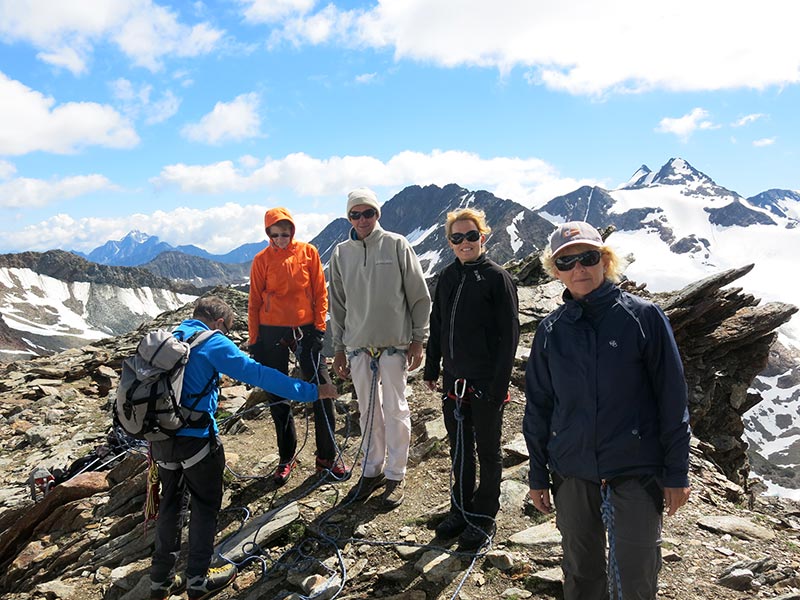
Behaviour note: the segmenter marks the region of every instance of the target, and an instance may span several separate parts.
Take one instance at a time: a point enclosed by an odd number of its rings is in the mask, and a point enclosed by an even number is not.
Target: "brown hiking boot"
[[[359,500],[363,500],[367,498],[376,490],[385,484],[386,480],[383,474],[381,473],[373,477],[366,477],[362,476],[350,490],[344,498],[342,502],[349,502]]]
[[[401,505],[404,499],[405,479],[401,480],[387,480],[386,487],[383,497],[383,501],[384,505],[390,508],[395,508]]]

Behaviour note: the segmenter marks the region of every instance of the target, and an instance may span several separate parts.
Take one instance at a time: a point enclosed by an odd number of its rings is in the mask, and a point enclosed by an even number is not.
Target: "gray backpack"
[[[149,441],[161,441],[173,436],[183,427],[207,427],[212,422],[207,412],[194,410],[199,401],[218,383],[217,372],[200,393],[184,398],[185,404],[180,404],[184,372],[192,349],[219,332],[215,330],[196,332],[185,341],[179,340],[170,330],[158,329],[146,334],[140,342],[135,353],[123,361],[121,376],[113,408],[113,422],[132,437]]]

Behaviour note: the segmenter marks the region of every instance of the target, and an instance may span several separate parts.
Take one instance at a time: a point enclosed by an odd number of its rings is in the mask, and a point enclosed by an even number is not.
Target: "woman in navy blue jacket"
[[[655,598],[658,574],[661,564],[660,544],[663,509],[672,516],[689,498],[688,461],[690,434],[686,384],[680,357],[667,317],[656,305],[620,290],[614,283],[619,280],[619,260],[594,227],[584,222],[563,223],[553,234],[542,261],[545,268],[565,285],[564,304],[544,319],[537,329],[526,370],[526,409],[523,428],[530,455],[530,496],[537,509],[544,513],[552,512],[550,489],[553,485],[557,525],[562,535],[565,600],[606,599],[614,589],[627,600]],[[609,560],[605,557],[606,537],[604,525],[608,526]]]
[[[501,438],[504,407],[508,399],[508,387],[519,337],[518,303],[515,285],[506,271],[486,257],[484,243],[489,230],[482,211],[467,208],[448,214],[445,228],[448,240],[457,259],[441,273],[434,296],[424,374],[424,379],[430,390],[436,390],[443,361],[443,412],[449,439],[454,478],[449,515],[436,527],[437,536],[444,539],[459,536],[459,548],[464,551],[475,550],[484,545],[494,533],[494,518],[498,512],[502,471]],[[476,487],[476,449],[481,483]]]

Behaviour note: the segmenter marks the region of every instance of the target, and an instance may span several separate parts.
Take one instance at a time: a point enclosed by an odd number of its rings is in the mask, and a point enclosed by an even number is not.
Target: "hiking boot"
[[[174,575],[172,578],[162,582],[155,582],[151,580],[150,589],[150,600],[164,600],[173,595],[181,595],[186,588],[186,582],[185,578],[179,575]]]
[[[404,497],[405,479],[401,480],[387,480],[386,487],[383,497],[383,502],[385,506],[392,509],[398,507],[403,503]]]
[[[204,600],[215,595],[233,582],[236,577],[238,572],[236,566],[232,564],[226,564],[220,567],[209,568],[205,576],[193,576],[188,579],[187,595],[190,600]]]
[[[446,516],[435,528],[436,536],[441,539],[450,539],[460,535],[467,528],[467,523],[463,515],[460,511],[451,511]]]
[[[494,534],[494,525],[482,525],[468,524],[459,537],[458,546],[458,551],[473,552],[479,550],[489,543]]]
[[[335,461],[331,459],[324,459],[317,457],[316,460],[316,472],[319,474],[329,470],[336,480],[341,481],[349,479],[351,472],[346,466],[344,462],[340,459]]]
[[[366,499],[376,490],[385,484],[386,480],[383,474],[381,473],[373,477],[366,477],[362,476],[354,486],[349,491],[342,501],[344,502],[348,502]]]
[[[273,475],[273,481],[279,486],[284,485],[288,480],[293,469],[296,465],[295,460],[291,460],[285,463],[279,464],[275,471]]]

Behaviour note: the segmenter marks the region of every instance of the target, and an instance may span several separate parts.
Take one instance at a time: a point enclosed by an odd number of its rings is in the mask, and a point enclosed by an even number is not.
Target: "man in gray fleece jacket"
[[[428,333],[431,299],[418,258],[408,241],[401,235],[383,230],[378,223],[380,209],[375,192],[366,188],[359,188],[348,193],[347,215],[352,227],[348,240],[337,245],[330,260],[330,302],[331,328],[335,353],[333,365],[335,372],[342,378],[352,377],[359,404],[363,451],[362,476],[346,497],[345,501],[364,500],[385,483],[383,500],[387,507],[394,508],[402,503],[411,432],[410,412],[405,395],[407,372],[420,366],[423,356],[423,344]]]

